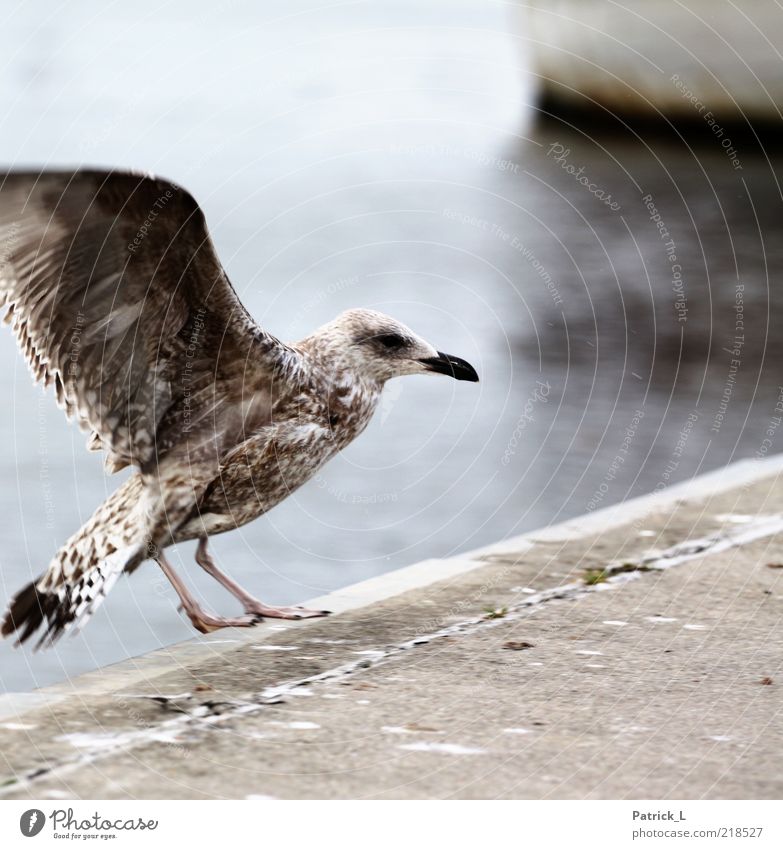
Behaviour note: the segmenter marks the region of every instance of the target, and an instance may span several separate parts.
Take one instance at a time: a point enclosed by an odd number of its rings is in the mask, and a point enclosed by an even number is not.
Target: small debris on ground
[[[503,607],[497,608],[490,606],[484,608],[484,619],[491,620],[503,618],[508,614],[508,607]]]
[[[765,685],[772,685],[773,683],[773,679],[769,676],[765,676],[760,680],[760,684]]]
[[[589,586],[599,584],[607,581],[609,574],[606,569],[589,569],[584,572],[583,577],[584,583]]]
[[[502,648],[508,650],[519,651],[534,648],[534,644],[527,641],[508,641],[503,644]]]

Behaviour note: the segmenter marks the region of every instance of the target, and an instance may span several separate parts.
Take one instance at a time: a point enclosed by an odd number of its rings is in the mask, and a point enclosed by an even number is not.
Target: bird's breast
[[[185,525],[177,536],[180,540],[202,535],[219,533],[242,525],[265,513],[310,479],[325,463],[346,446],[365,428],[371,417],[377,398],[367,397],[348,405],[328,399],[328,403],[294,414],[273,417],[273,421],[232,452],[221,467],[220,474],[206,492],[191,521]]]

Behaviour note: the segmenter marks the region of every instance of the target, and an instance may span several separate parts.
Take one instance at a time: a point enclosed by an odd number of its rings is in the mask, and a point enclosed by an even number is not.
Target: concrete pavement
[[[83,677],[22,700],[0,702],[0,784],[5,798],[780,798],[783,793],[783,677],[781,643],[783,592],[783,464],[778,459],[735,467],[684,486],[451,560],[431,561],[337,593],[328,601],[339,613],[328,620],[264,625],[252,632],[223,632]]]

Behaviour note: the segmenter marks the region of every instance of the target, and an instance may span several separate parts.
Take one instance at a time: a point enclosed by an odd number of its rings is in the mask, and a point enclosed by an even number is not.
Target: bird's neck
[[[312,391],[316,388],[325,403],[331,427],[341,441],[349,442],[365,428],[377,406],[383,389],[383,382],[370,375],[363,373],[351,357],[346,355],[344,347],[329,344],[329,340],[320,335],[303,340],[296,345],[306,363]]]
[[[348,369],[337,369],[331,368],[325,376],[321,385],[325,388],[326,414],[335,442],[335,449],[340,450],[352,441],[365,429],[377,407],[383,386],[375,380],[360,379]]]

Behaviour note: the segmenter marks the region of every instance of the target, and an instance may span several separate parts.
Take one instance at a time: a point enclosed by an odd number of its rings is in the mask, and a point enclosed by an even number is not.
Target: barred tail
[[[36,647],[50,646],[65,632],[83,625],[98,607],[122,572],[133,569],[146,558],[145,523],[139,511],[143,500],[141,476],[137,474],[130,478],[96,510],[92,517],[69,539],[53,558],[46,572],[19,592],[11,601],[0,628],[3,638],[17,633],[17,645],[23,643],[42,626],[45,630]]]

